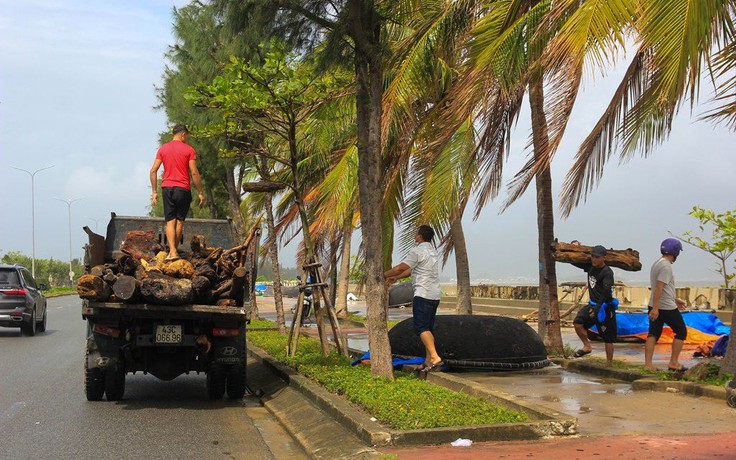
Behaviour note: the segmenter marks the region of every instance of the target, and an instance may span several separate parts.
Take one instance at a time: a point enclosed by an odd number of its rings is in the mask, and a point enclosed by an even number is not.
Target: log
[[[204,276],[195,276],[192,280],[192,285],[196,298],[202,298],[208,295],[211,284],[210,280]]]
[[[208,257],[208,262],[209,264],[214,266],[222,254],[224,250],[220,247],[219,247],[213,250]]]
[[[234,270],[233,274],[231,287],[229,292],[228,297],[236,301],[236,306],[241,307],[243,306],[244,293],[247,271],[245,267],[239,267]]]
[[[134,276],[139,265],[140,265],[134,258],[127,254],[123,254],[116,259],[116,272],[123,275]]]
[[[236,302],[235,300],[231,299],[227,298],[229,299],[221,299],[216,302],[217,307],[218,306],[233,307],[237,307]]]
[[[99,302],[104,302],[110,297],[112,290],[109,285],[101,277],[94,275],[88,274],[80,277],[78,281],[77,288],[78,294],[81,298]]]
[[[113,286],[113,290],[114,294],[120,301],[133,303],[139,300],[140,292],[141,282],[132,276],[124,275],[120,275],[117,279]]]
[[[557,262],[568,263],[583,264],[590,263],[591,246],[572,244],[556,241],[552,245],[552,256]],[[630,248],[623,250],[607,249],[607,254],[604,260],[608,266],[617,268],[628,271],[641,271],[642,265],[639,259],[639,252]]]
[[[189,279],[193,278],[195,270],[192,264],[187,260],[183,259],[179,259],[171,262],[165,262],[161,267],[162,272],[167,275],[176,278],[184,278]]]
[[[218,298],[223,294],[230,291],[230,290],[232,286],[232,279],[230,279],[223,282],[219,285],[216,287],[214,291],[212,291],[212,296],[216,298]]]
[[[129,255],[137,261],[143,259],[149,262],[154,259],[156,254],[164,249],[158,242],[154,231],[135,231],[128,231],[121,246],[121,251]]]
[[[106,283],[112,287],[117,280],[117,276],[112,273],[112,271],[109,271],[105,273],[105,274],[102,278]]]
[[[149,277],[142,282],[140,290],[143,297],[149,303],[165,305],[181,305],[193,303],[194,296],[191,279],[177,279],[168,277],[156,278]]]
[[[273,181],[265,180],[254,182],[247,182],[243,184],[242,188],[244,192],[252,193],[275,192],[285,189],[287,186],[285,183]]]
[[[104,276],[105,270],[105,266],[103,265],[99,265],[92,267],[89,274],[100,277]]]
[[[134,277],[140,281],[141,281],[149,276],[148,273],[142,265],[139,265],[136,269],[134,276]]]
[[[205,236],[203,235],[194,235],[191,240],[190,247],[193,253],[198,253],[203,252],[207,250]]]
[[[213,268],[207,264],[198,266],[195,270],[195,278],[200,276],[205,277],[209,280],[211,284],[215,284],[218,282],[218,278],[217,274]]]

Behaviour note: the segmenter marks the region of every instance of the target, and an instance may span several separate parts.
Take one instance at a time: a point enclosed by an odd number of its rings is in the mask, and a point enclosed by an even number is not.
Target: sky
[[[96,1],[0,0],[0,183],[3,187],[3,215],[0,219],[0,255],[13,250],[31,254],[31,177],[10,167],[34,170],[54,164],[53,168],[37,173],[35,181],[36,230],[36,257],[69,260],[68,207],[59,199],[79,199],[71,205],[72,257],[80,257],[86,237],[81,228],[86,225],[104,232],[111,210],[120,215],[145,215],[150,194],[148,172],[158,146],[158,133],[167,128],[164,113],[156,110],[155,87],[161,84],[167,46],[174,42],[171,30],[172,8],[186,5],[186,1],[156,0]],[[704,82],[701,101],[692,112],[687,104],[675,121],[671,138],[644,158],[638,156],[620,166],[614,158],[607,167],[600,185],[566,221],[557,216],[555,233],[562,242],[577,239],[584,244],[639,249],[644,269],[638,274],[616,270],[617,279],[634,284],[646,283],[649,265],[658,257],[659,242],[670,235],[698,229],[695,220],[687,214],[696,205],[721,211],[734,208],[735,134],[725,128],[698,119],[705,112],[712,89]],[[472,278],[477,282],[536,283],[537,249],[535,198],[533,187],[503,214],[499,214],[500,200],[487,206],[475,222],[470,211],[464,220]],[[589,78],[575,108],[566,134],[552,166],[553,187],[556,198],[579,145],[600,116],[623,73],[623,65],[610,70],[605,78]],[[678,281],[718,285],[718,275],[712,272],[716,259],[696,249],[687,247],[674,268]],[[508,179],[526,161],[530,111],[524,108],[512,139],[511,155],[506,169]],[[559,280],[583,280],[583,274],[577,269],[558,263]],[[283,249],[283,265],[294,266],[294,247]],[[455,271],[452,257],[443,271],[443,280],[453,280]]]

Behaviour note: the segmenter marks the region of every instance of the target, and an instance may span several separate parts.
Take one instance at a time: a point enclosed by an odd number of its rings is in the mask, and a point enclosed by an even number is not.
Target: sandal
[[[578,349],[573,355],[573,357],[578,358],[580,358],[591,353],[592,351],[593,350],[588,350]]]
[[[436,363],[432,363],[430,366],[426,367],[425,373],[426,372],[428,372],[439,371],[441,367],[445,365],[445,364],[441,359],[440,361]]]
[[[178,260],[180,260],[180,257],[176,256],[175,257],[167,256],[164,260],[167,262],[172,262]]]
[[[423,361],[423,363],[415,368],[415,372],[423,372],[427,370],[429,366],[425,363]]]

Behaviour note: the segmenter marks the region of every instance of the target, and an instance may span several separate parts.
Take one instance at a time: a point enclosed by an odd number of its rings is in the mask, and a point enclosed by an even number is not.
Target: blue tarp
[[[402,365],[418,365],[424,363],[424,358],[420,357],[401,357],[394,355],[392,361],[393,366],[396,367]],[[350,363],[354,366],[358,364],[362,361],[370,359],[370,352],[367,352],[362,356]]]
[[[715,335],[726,335],[730,334],[730,328],[723,323],[715,314],[707,312],[684,312],[683,316],[686,326],[693,328],[705,333]],[[624,313],[618,312],[616,316],[618,336],[627,336],[644,333],[648,332],[649,322],[647,312],[637,313]],[[590,329],[598,330],[594,327]]]

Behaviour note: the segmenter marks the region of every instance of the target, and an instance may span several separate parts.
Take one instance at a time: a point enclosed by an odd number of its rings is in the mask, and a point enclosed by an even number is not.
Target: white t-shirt
[[[414,289],[414,296],[421,297],[430,300],[439,300],[441,293],[439,279],[439,258],[437,252],[433,246],[427,242],[423,242],[418,245],[409,252],[403,262],[411,268],[412,272],[412,282]]]
[[[654,294],[657,283],[660,281],[664,283],[663,290],[659,302],[659,310],[673,310],[677,309],[675,283],[672,267],[672,263],[663,257],[654,262],[650,272],[651,292],[649,306],[654,307]]]

